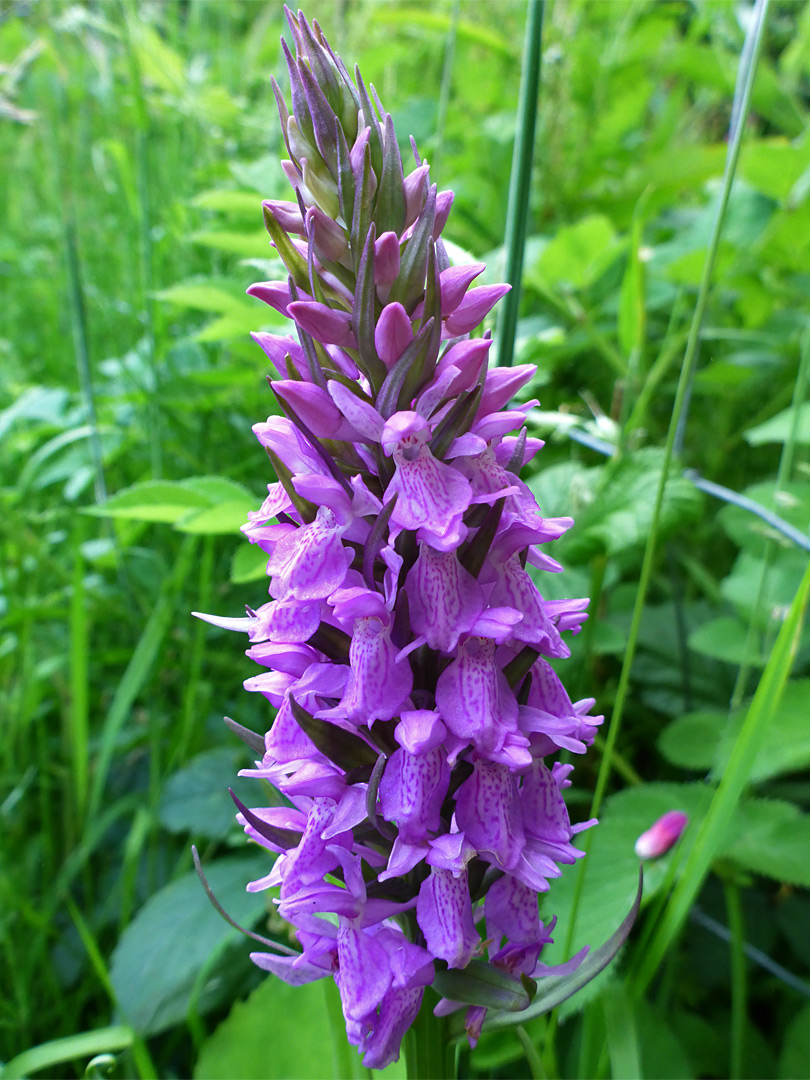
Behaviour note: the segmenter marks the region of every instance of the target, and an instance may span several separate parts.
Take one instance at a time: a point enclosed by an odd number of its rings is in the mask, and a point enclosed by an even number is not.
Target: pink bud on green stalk
[[[671,810],[662,815],[652,826],[638,837],[634,849],[637,856],[646,859],[657,858],[667,853],[677,842],[687,826],[689,821],[688,817],[683,811]]]

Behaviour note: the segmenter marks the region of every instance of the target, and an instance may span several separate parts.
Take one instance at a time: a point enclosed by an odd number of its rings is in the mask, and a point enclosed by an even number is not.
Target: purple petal
[[[463,968],[469,963],[480,943],[480,937],[473,922],[470,896],[466,872],[455,877],[451,872],[433,867],[429,878],[422,882],[416,908],[418,925],[425,936],[428,949],[436,957],[445,960],[450,968]]]

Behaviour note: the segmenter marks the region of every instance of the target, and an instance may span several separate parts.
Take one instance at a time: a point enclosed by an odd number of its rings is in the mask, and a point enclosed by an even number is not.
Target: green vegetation
[[[240,690],[253,665],[235,662],[234,642],[188,615],[192,609],[235,615],[260,596],[263,566],[238,529],[274,477],[249,428],[273,409],[263,356],[247,334],[282,322],[243,290],[280,267],[261,224],[261,197],[286,198],[271,73],[281,78],[282,5],[272,2],[58,3],[0,4],[0,718],[0,1063],[0,1077],[71,1075],[320,1078],[363,1074],[353,1054],[331,1037],[342,1025],[332,988],[267,982],[248,960],[249,943],[215,914],[193,870],[190,846],[196,843],[217,898],[241,925],[282,934],[264,894],[245,894],[244,881],[268,870],[234,822],[227,787],[251,756],[222,725],[222,710],[253,731],[270,726],[266,703]],[[810,134],[810,5],[775,0],[769,8],[728,205],[722,213],[732,102],[745,84],[750,10],[718,0],[554,0],[545,9],[541,91],[514,362],[537,364],[535,432],[548,440],[530,484],[548,516],[573,514],[577,524],[554,548],[566,571],[551,581],[556,596],[591,595],[591,618],[574,642],[565,682],[580,696],[594,696],[609,725],[575,775],[572,802],[585,818],[595,800],[602,825],[587,836],[588,858],[553,885],[542,910],[559,918],[549,963],[607,939],[630,907],[638,879],[634,840],[668,809],[686,810],[692,822],[680,845],[646,867],[642,916],[618,961],[554,1014],[485,1033],[474,1055],[461,1048],[460,1076],[810,1077],[810,635],[804,625],[810,544]],[[446,236],[501,278],[526,10],[523,0],[316,0],[306,10],[380,91],[401,135],[413,134],[442,187],[457,192]],[[718,214],[722,223],[710,277],[705,273]],[[728,491],[748,497],[766,516],[729,501]],[[236,794],[251,804],[251,782],[236,780]]]

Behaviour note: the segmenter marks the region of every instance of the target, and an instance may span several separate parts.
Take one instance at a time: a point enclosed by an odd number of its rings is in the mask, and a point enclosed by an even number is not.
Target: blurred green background
[[[320,984],[292,991],[251,967],[248,943],[214,915],[191,867],[190,843],[197,843],[219,899],[240,922],[283,936],[263,894],[247,896],[243,883],[268,867],[235,825],[226,788],[250,757],[221,724],[223,712],[257,731],[270,726],[264,703],[240,690],[252,668],[232,638],[190,618],[191,609],[232,614],[263,599],[262,566],[237,529],[274,477],[249,428],[272,410],[265,360],[247,332],[282,324],[244,288],[279,271],[261,222],[261,197],[287,198],[270,76],[281,77],[282,5],[258,0],[55,3],[0,2],[0,640],[0,1062],[46,1041],[124,1024],[96,1046],[76,1043],[40,1075],[81,1075],[96,1051],[114,1050],[113,1076],[314,1077],[366,1075],[351,1057],[332,1057],[329,1032],[339,1006]],[[535,432],[549,439],[530,482],[547,514],[574,514],[578,525],[554,546],[566,573],[542,584],[548,595],[592,595],[591,618],[561,673],[574,696],[592,695],[611,716],[676,385],[718,201],[736,76],[751,8],[714,0],[554,0],[545,12],[542,86],[516,362],[537,364]],[[612,784],[592,843],[576,929],[568,935],[573,874],[554,884],[542,912],[560,916],[553,961],[569,946],[601,943],[626,912],[635,887],[634,838],[668,808],[701,820],[807,564],[807,551],[749,512],[701,494],[682,467],[754,499],[810,538],[810,402],[806,401],[810,278],[810,5],[772,3],[741,158],[719,249],[677,469],[669,482]],[[622,964],[565,1007],[551,1060],[559,1076],[623,1075],[615,1033],[632,1029],[638,1074],[647,1077],[810,1076],[810,648],[798,633],[792,671],[685,933],[644,1000],[622,997]],[[526,13],[523,0],[315,0],[306,8],[350,66],[356,61],[391,112],[404,149],[411,134],[456,202],[445,236],[499,278]],[[521,1044],[512,1032],[495,1032],[462,1061],[462,1076],[530,1076]],[[651,923],[682,865],[676,850],[649,870],[641,932]],[[585,817],[599,764],[599,748],[577,768],[571,805]],[[571,433],[621,446],[611,461],[571,438]],[[241,779],[237,793],[254,804],[261,793]],[[528,1026],[538,1044],[548,1035],[543,1019]]]

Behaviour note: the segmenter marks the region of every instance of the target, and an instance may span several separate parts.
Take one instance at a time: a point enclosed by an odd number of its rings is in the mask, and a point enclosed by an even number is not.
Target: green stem
[[[454,1080],[455,1074],[453,1046],[447,1034],[445,1020],[434,1016],[433,1009],[436,999],[430,989],[426,989],[420,1010],[406,1037],[405,1050],[408,1080]]]
[[[746,984],[746,960],[744,950],[744,937],[742,908],[739,885],[728,880],[724,885],[724,889],[730,934],[731,990],[732,1009],[730,1039],[730,1080],[739,1080],[743,1075],[744,1045],[745,1037],[747,989]]]
[[[546,1080],[546,1074],[539,1054],[537,1048],[528,1033],[522,1025],[517,1025],[515,1029],[516,1034],[523,1047],[533,1080]]]
[[[739,73],[745,84],[740,99],[739,118],[727,156],[720,200],[703,269],[697,301],[688,337],[666,441],[661,471],[656,493],[650,529],[646,543],[627,645],[620,675],[611,723],[608,729],[589,816],[598,817],[612,769],[614,749],[619,734],[630,683],[630,677],[657,546],[658,527],[675,444],[698,356],[700,333],[707,304],[714,265],[741,145],[760,47],[763,36],[768,0],[761,0],[757,8],[758,20],[750,60]],[[566,940],[569,949],[573,938],[588,858],[579,863]],[[585,832],[580,846],[588,854],[592,832]]]
[[[530,207],[530,190],[540,78],[544,0],[528,0],[528,5],[516,130],[507,209],[505,280],[513,287],[503,300],[498,329],[498,364],[505,367],[512,363],[520,302],[523,261]]]
[[[783,446],[778,470],[775,492],[781,491],[790,480],[797,441],[802,404],[807,400],[808,381],[810,377],[810,331],[805,331],[801,341],[799,367],[792,397],[793,414],[788,438]],[[752,652],[758,637],[758,626],[761,606],[765,596],[768,574],[777,546],[772,539],[766,543],[763,553],[755,602],[749,620],[743,651],[743,657],[736,679],[730,706],[732,711],[739,707],[743,699],[753,663]],[[770,507],[776,510],[775,498]]]

